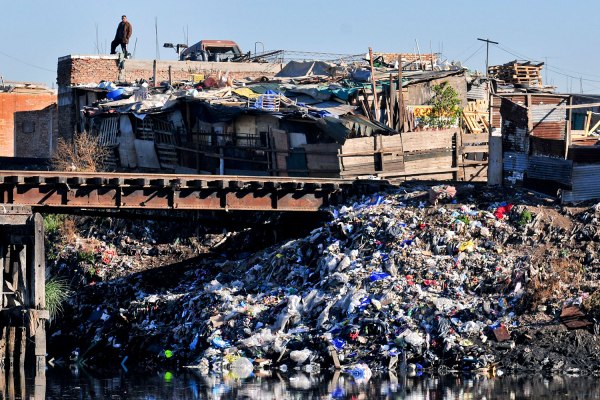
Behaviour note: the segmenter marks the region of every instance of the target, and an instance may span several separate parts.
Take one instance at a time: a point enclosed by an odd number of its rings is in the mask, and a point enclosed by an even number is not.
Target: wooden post
[[[45,263],[44,240],[44,227],[42,215],[36,212],[32,217],[34,228],[34,256],[31,262],[35,268],[34,279],[35,285],[33,286],[34,294],[33,292],[34,304],[29,306],[31,308],[47,313],[45,301]],[[46,365],[46,339],[45,320],[49,316],[45,315],[39,315],[44,318],[35,322],[36,329],[34,334],[35,346],[36,370],[45,369]]]
[[[375,73],[374,71],[373,52],[371,47],[369,47],[370,66],[371,74],[371,78],[373,91],[374,103],[374,116],[376,121],[380,121],[379,120],[380,113],[379,106],[377,95],[377,91]]]
[[[402,64],[402,57],[400,53],[398,56],[398,95],[399,117],[398,115],[399,120],[397,129],[399,132],[403,129],[404,123],[404,119],[405,115],[404,110],[402,78],[403,67]],[[406,131],[406,129],[403,130]]]
[[[11,399],[15,399],[17,398],[15,392],[15,379],[13,371],[11,370],[8,375],[8,380],[6,390],[7,394],[7,398]]]
[[[533,128],[532,105],[532,98],[531,94],[527,94],[526,96],[527,114],[527,133],[529,136],[532,132]]]
[[[34,388],[33,399],[29,400],[46,400],[46,384],[45,367],[40,370],[36,371],[34,382]]]
[[[153,83],[154,87],[157,87],[157,81],[156,83],[157,75],[157,60],[154,60],[153,63]]]
[[[24,367],[24,364],[21,364],[19,369],[15,371],[15,381],[18,377],[19,386],[18,386],[20,397],[18,398],[22,399],[26,399],[26,379]]]
[[[397,103],[397,93],[394,80],[392,75],[390,72],[390,76],[389,83],[390,81],[389,103],[388,101],[389,107],[388,126],[395,130],[396,128],[395,119],[396,117],[395,110]]]
[[[456,167],[457,169],[453,174],[455,181],[464,180],[465,178],[463,158],[462,135],[461,131],[455,132],[454,137],[454,144],[455,148],[453,154],[455,159],[452,167]]]
[[[15,348],[18,358],[18,365],[20,369],[24,369],[26,354],[27,334],[25,325],[21,327],[16,328],[16,344]]]
[[[502,145],[502,137],[500,128],[490,128],[489,142],[488,165],[488,171],[487,184],[491,186],[502,185],[503,162]]]
[[[364,107],[366,110],[366,115],[370,120],[374,120],[374,116],[372,111],[368,100],[368,96],[365,90],[363,89],[362,88],[362,92],[364,100]]]
[[[1,325],[0,326],[0,373],[3,377],[6,366],[5,362],[6,360],[6,349],[7,327],[8,329],[7,323],[7,319],[3,318],[7,315],[4,312],[2,316],[3,317],[0,321]]]
[[[6,329],[7,334],[6,337],[6,361],[7,359],[6,366],[11,372],[14,368],[15,343],[16,328],[9,323]]]
[[[0,266],[1,270],[3,271],[5,265],[8,252],[8,246],[4,244],[3,244],[1,245],[0,246]],[[4,300],[5,298],[4,293],[6,289],[3,274],[4,273],[2,272],[2,276],[0,279],[0,293],[0,305],[0,309],[2,309],[6,307],[5,301]]]
[[[572,108],[569,108],[568,118],[567,123],[566,132],[565,143],[565,147],[564,158],[568,160],[568,156],[569,148],[571,143],[571,139],[572,117]],[[573,97],[571,95],[569,98],[569,106],[572,106]],[[590,116],[591,118],[591,113]]]
[[[592,111],[588,111],[586,114],[586,118],[584,130],[584,134],[585,136],[589,136],[590,132],[590,128],[592,116]]]
[[[169,65],[168,70],[168,76],[169,82],[169,86],[172,86],[172,67],[173,66]]]

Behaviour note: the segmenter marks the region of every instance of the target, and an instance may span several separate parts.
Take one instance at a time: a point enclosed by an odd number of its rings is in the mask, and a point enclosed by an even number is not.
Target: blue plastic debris
[[[346,345],[346,341],[340,338],[334,338],[332,341],[332,343],[337,350],[339,350],[343,349]]]
[[[231,346],[229,342],[224,340],[220,337],[214,337],[211,342],[214,347],[219,348],[226,348]]]

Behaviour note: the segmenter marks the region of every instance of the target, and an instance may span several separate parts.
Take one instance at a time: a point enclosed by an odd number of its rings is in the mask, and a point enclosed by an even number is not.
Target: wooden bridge
[[[83,210],[161,210],[286,211],[315,211],[336,201],[347,192],[356,188],[357,181],[308,178],[191,175],[88,173],[79,172],[0,171],[0,261],[3,267],[2,292],[0,307],[0,369],[22,367],[27,359],[34,360],[39,374],[45,367],[46,340],[45,321],[49,318],[45,302],[45,264],[43,219],[39,213],[74,213]]]

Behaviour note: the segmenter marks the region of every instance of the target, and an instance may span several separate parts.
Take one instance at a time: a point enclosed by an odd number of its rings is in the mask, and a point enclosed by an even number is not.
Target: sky
[[[55,0],[3,0],[0,30],[0,75],[6,81],[40,82],[55,88],[57,59],[65,55],[107,54],[121,15],[126,14],[133,27],[129,50],[136,59],[176,60],[175,50],[161,47],[165,42],[193,44],[202,39],[226,39],[236,41],[244,51],[278,50],[348,54],[367,53],[370,46],[377,52],[415,52],[417,44],[421,52],[440,52],[443,60],[458,61],[471,70],[486,71],[486,44],[476,39],[490,39],[500,44],[489,46],[489,65],[497,65],[517,59],[547,62],[543,74],[544,83],[555,85],[560,92],[600,94],[600,54],[595,49],[600,36],[596,28],[600,5],[597,0],[581,0],[569,3],[557,0],[450,1],[356,0],[305,0],[299,1],[277,0],[226,0],[209,2],[194,0],[103,0],[99,1]]]

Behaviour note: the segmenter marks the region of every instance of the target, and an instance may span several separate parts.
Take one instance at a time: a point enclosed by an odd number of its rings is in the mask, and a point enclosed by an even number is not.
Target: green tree
[[[431,113],[427,119],[427,124],[433,127],[442,128],[453,126],[456,124],[461,111],[459,106],[461,102],[457,91],[447,82],[440,83],[442,84],[432,86],[431,89],[434,94],[430,102],[432,109]]]

